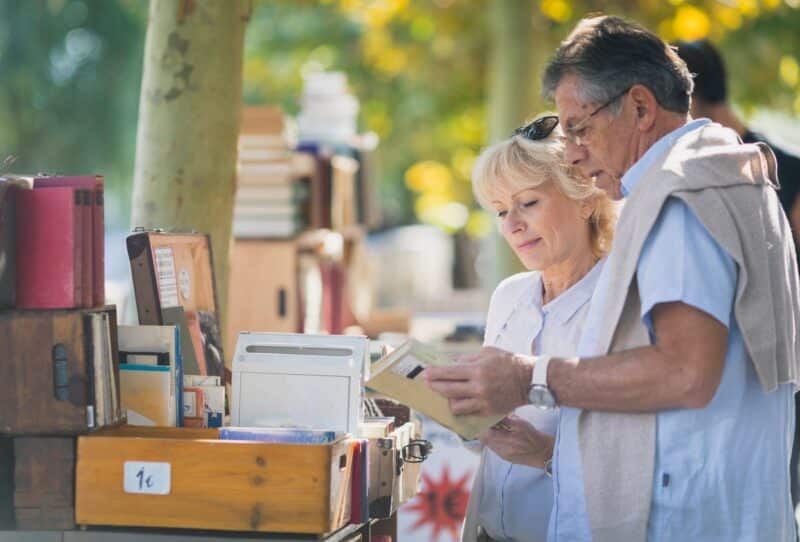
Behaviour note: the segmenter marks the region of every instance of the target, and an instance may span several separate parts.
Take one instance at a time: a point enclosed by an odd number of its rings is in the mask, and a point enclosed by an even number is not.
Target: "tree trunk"
[[[242,98],[242,69],[244,32],[251,8],[251,0],[151,0],[147,33],[139,113],[132,214],[132,226],[209,233],[212,240],[220,319],[224,320],[227,295],[227,277],[235,184],[237,144]]]
[[[489,19],[490,23],[491,48],[489,71],[488,122],[489,142],[493,143],[509,137],[514,129],[536,113],[533,108],[537,101],[537,91],[540,87],[536,69],[541,63],[535,60],[542,55],[534,47],[533,22],[536,11],[536,5],[533,0],[493,0],[490,5]],[[486,278],[489,282],[485,287],[493,289],[499,281],[511,274],[522,270],[522,265],[499,234],[494,236],[490,244],[491,260],[494,264],[490,274]]]

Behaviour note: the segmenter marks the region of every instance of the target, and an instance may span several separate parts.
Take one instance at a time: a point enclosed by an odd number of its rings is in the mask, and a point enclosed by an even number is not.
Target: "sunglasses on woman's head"
[[[557,116],[551,115],[541,117],[515,130],[512,135],[513,136],[521,135],[527,139],[535,141],[547,138],[553,131],[560,121]]]

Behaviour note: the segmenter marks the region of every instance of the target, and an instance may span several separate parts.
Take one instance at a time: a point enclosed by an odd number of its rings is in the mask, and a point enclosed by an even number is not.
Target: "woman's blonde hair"
[[[520,135],[515,135],[508,139],[492,145],[482,151],[475,163],[472,174],[472,185],[475,198],[481,206],[492,212],[496,210],[490,205],[499,182],[513,192],[540,186],[547,182],[553,182],[557,189],[568,198],[579,202],[593,200],[594,210],[589,220],[592,248],[595,256],[604,257],[611,248],[616,217],[614,205],[607,195],[590,180],[585,179],[572,167],[567,164],[564,158],[564,141],[563,134],[558,125],[548,137],[538,140],[532,140]]]

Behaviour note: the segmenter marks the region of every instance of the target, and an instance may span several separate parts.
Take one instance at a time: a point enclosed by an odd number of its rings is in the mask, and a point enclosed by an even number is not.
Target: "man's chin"
[[[622,199],[622,194],[620,188],[620,180],[604,172],[600,172],[592,177],[596,186],[606,192],[609,198],[616,200]]]

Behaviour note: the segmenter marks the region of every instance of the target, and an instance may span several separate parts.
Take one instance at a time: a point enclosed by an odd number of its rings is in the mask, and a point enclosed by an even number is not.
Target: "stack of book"
[[[280,109],[275,107],[246,107],[243,112],[241,133],[239,138],[238,177],[238,187],[235,201],[233,229],[234,236],[240,238],[291,238],[308,226],[309,183],[300,174],[297,160],[290,149],[285,134],[284,120]]]
[[[104,257],[103,176],[22,176],[8,175],[0,180],[0,257],[0,307],[24,309],[60,309],[97,307],[104,305]]]
[[[300,101],[301,109],[297,119],[299,140],[306,141],[349,144],[357,133],[357,118],[359,110],[359,102],[349,91],[345,74],[341,72],[318,72],[305,75],[303,93]]]

